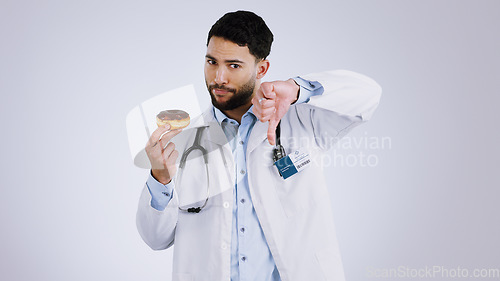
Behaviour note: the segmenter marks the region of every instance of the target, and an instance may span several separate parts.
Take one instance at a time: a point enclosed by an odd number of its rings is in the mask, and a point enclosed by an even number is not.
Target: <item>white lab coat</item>
[[[288,154],[299,148],[306,150],[312,156],[312,163],[309,167],[285,180],[280,177],[272,161],[272,147],[267,140],[267,123],[256,122],[249,138],[246,154],[249,189],[256,212],[277,267],[283,281],[328,280],[337,281],[344,280],[344,273],[336,236],[328,190],[324,180],[321,156],[334,144],[335,140],[344,135],[355,126],[369,119],[379,103],[381,88],[375,81],[363,75],[343,70],[338,70],[302,76],[304,79],[321,82],[325,92],[319,96],[313,96],[308,103],[292,105],[281,123],[281,141]],[[210,125],[201,142],[209,152],[210,198],[206,207],[198,214],[179,211],[177,206],[200,206],[206,198],[206,184],[205,167],[200,159],[189,160],[182,175],[182,182],[175,178],[176,188],[173,198],[164,211],[158,211],[150,206],[151,197],[146,185],[140,199],[137,215],[137,227],[144,241],[154,250],[166,249],[174,244],[173,281],[230,281],[230,253],[232,221],[233,192],[235,181],[235,170],[230,147],[210,108],[197,120],[192,120],[197,125]],[[195,130],[186,133],[187,141],[175,144],[180,153],[193,144]]]

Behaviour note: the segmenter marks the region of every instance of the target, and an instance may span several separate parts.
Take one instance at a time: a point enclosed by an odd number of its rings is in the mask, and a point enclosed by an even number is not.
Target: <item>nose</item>
[[[219,67],[216,72],[215,82],[220,85],[227,84],[227,75],[225,70],[221,67]]]

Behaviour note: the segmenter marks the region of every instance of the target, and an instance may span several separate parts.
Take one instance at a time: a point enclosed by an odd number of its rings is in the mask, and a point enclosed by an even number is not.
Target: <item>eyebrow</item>
[[[244,64],[246,63],[242,61],[237,59],[229,59],[231,60],[226,60],[223,62],[228,63],[235,63]],[[212,60],[217,61],[217,59],[216,59],[210,55],[207,54],[205,57]]]

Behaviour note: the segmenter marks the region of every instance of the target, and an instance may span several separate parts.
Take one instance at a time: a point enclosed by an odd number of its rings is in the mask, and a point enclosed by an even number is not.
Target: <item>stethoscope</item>
[[[207,204],[209,198],[210,188],[210,184],[208,165],[208,151],[200,144],[201,138],[203,131],[208,126],[198,127],[193,145],[185,150],[182,155],[179,166],[178,177],[178,184],[180,187],[180,179],[182,178],[182,174],[184,170],[188,155],[192,152],[199,149],[202,153],[205,165],[206,172],[208,185],[207,186],[207,191],[206,198],[202,206],[197,207],[183,208],[179,206],[179,210],[186,212],[193,213],[199,213]],[[280,141],[280,126],[281,120],[276,129],[276,145],[273,151],[273,161],[275,162],[282,158],[286,156],[285,150]],[[223,157],[224,165],[227,166],[224,156]]]
[[[210,181],[209,176],[210,174],[208,168],[208,152],[200,143],[202,134],[204,129],[208,127],[204,126],[202,127],[198,127],[193,145],[185,150],[182,155],[179,166],[179,172],[178,176],[179,182],[182,177],[182,174],[184,170],[188,155],[192,152],[199,149],[202,153],[205,165],[207,178],[207,191],[206,198],[202,206],[197,207],[183,208],[179,206],[179,210],[191,213],[199,213],[207,204],[209,198],[210,188]],[[179,184],[180,186],[180,181]]]

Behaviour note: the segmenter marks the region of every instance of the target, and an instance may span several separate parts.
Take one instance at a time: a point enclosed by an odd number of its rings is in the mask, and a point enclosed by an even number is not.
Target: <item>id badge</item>
[[[303,149],[300,149],[278,160],[274,163],[283,179],[286,179],[308,167],[311,162],[309,154]]]

